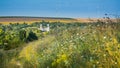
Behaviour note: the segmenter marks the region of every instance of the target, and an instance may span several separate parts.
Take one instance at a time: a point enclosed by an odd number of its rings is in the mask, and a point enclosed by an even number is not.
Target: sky
[[[98,18],[103,17],[105,13],[112,14],[117,14],[119,15],[120,14],[120,10],[119,3],[120,5],[120,0],[0,0],[0,16],[31,16],[48,17],[62,17],[79,18],[96,18],[96,17]]]

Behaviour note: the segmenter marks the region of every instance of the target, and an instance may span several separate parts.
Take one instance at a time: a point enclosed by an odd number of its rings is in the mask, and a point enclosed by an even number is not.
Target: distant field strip
[[[37,22],[45,21],[48,22],[66,22],[64,23],[71,22],[76,22],[77,20],[76,19],[66,18],[46,18],[48,17],[44,18],[45,17],[41,18],[43,17],[37,18],[36,16],[35,18],[27,17],[29,18],[23,17],[24,18],[20,17],[15,17],[17,18],[13,17],[8,18],[10,17],[0,17],[0,23],[3,24],[16,23],[25,23],[23,22],[27,23],[32,24],[30,23]]]

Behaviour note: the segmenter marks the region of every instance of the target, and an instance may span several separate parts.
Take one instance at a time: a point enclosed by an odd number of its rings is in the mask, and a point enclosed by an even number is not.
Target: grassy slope
[[[120,51],[119,50],[120,44],[117,40],[116,35],[117,31],[111,28],[110,27],[103,30],[101,30],[93,28],[86,27],[82,29],[80,28],[74,27],[74,30],[72,27],[68,29],[64,29],[64,31],[61,31],[60,34],[58,33],[53,34],[45,37],[44,39],[29,43],[26,47],[23,48],[18,57],[19,59],[19,64],[21,67],[28,68],[32,67],[33,68],[48,68],[46,67],[55,68],[93,68],[93,67],[97,68],[101,67],[103,68],[107,68],[116,67],[116,68],[120,66],[120,54],[119,56]],[[14,60],[14,65],[17,64],[16,60]],[[12,65],[12,64],[13,63],[9,64]],[[13,62],[12,60],[11,62]]]

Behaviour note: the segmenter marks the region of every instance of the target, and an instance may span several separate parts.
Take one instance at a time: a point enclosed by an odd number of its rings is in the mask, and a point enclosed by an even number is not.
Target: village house
[[[40,26],[39,30],[43,32],[49,32],[50,31],[50,27],[48,23],[47,26],[48,27],[43,27],[41,23]]]

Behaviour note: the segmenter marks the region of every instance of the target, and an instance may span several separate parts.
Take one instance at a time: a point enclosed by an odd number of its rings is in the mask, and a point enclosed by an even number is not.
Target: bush
[[[26,41],[28,42],[36,40],[38,40],[38,36],[37,38],[36,34],[31,31],[29,33]]]

